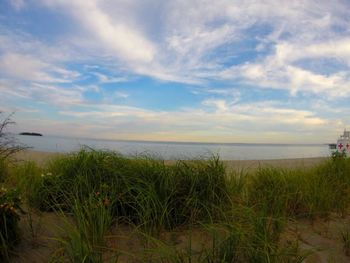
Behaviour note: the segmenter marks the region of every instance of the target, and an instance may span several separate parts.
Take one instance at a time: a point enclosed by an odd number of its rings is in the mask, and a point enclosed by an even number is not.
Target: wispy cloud
[[[72,14],[76,20],[80,23],[85,30],[92,34],[93,37],[109,50],[116,53],[117,56],[127,61],[146,62],[152,61],[155,54],[155,47],[141,32],[120,20],[116,17],[109,15],[106,11],[101,9],[98,1],[94,0],[89,1],[79,0],[67,1],[69,0],[60,0],[56,1],[44,0],[43,2],[49,6],[55,8],[59,7],[63,8]]]
[[[9,0],[10,4],[12,5],[15,10],[19,11],[24,8],[26,4],[24,0]]]
[[[158,10],[162,15],[156,18],[150,17],[152,5],[148,2],[122,1],[109,2],[73,0],[41,0],[44,6],[70,14],[81,28],[80,36],[85,36],[79,41],[75,41],[75,45],[81,45],[88,53],[99,52],[104,56],[113,56],[118,67],[122,62],[124,68],[131,72],[169,81],[200,84],[221,75],[227,76],[227,65],[244,51],[255,52],[254,56],[249,59],[249,64],[260,63],[261,59],[260,53],[268,47],[275,51],[268,55],[268,60],[261,66],[270,66],[269,70],[276,70],[291,77],[294,75],[284,70],[281,64],[289,64],[304,58],[322,58],[332,56],[342,60],[349,58],[348,39],[342,37],[347,26],[346,5],[345,1],[303,1],[285,2],[282,6],[274,1],[235,2],[223,0],[213,3],[205,1],[172,1],[165,3],[156,0],[154,5],[160,5]],[[273,76],[268,75],[266,83],[276,83]],[[93,47],[85,46],[86,42],[94,43]],[[243,44],[248,41],[253,41],[246,48]],[[154,38],[154,26],[157,31]],[[145,19],[152,22],[143,23]],[[241,77],[249,79],[242,73]],[[252,73],[252,68],[246,73]],[[311,87],[318,83],[311,83]],[[274,64],[271,60],[280,64]]]
[[[96,72],[92,73],[98,78],[99,82],[103,84],[106,83],[113,83],[126,82],[129,80],[125,77],[111,77],[101,73]]]
[[[5,53],[0,58],[0,65],[1,75],[8,77],[16,78],[18,80],[22,80],[51,83],[54,82],[54,83],[71,82],[81,75],[77,72],[72,71],[49,64],[36,58],[29,55],[25,55],[16,53]]]
[[[216,135],[216,141],[224,141],[228,138],[233,141],[237,140],[237,134],[241,134],[243,129],[248,134],[258,133],[259,135],[251,141],[258,142],[264,142],[271,132],[277,133],[281,132],[288,135],[298,132],[302,135],[306,135],[310,130],[319,129],[323,130],[326,125],[334,125],[335,121],[317,116],[314,112],[289,108],[281,107],[278,102],[266,102],[246,104],[239,104],[232,107],[223,100],[218,101],[203,101],[203,108],[195,108],[172,112],[148,110],[140,108],[125,106],[101,105],[87,108],[83,107],[80,111],[61,111],[60,114],[71,117],[78,118],[79,122],[86,123],[93,121],[95,123],[101,123],[101,129],[109,129],[117,132],[112,136],[107,136],[112,139],[118,138],[120,131],[129,132],[134,134],[133,139],[155,138],[157,134],[159,140],[167,140],[167,138],[174,138],[175,134],[197,133],[197,137],[195,141],[207,141],[209,137],[212,141]],[[219,133],[224,136],[223,138],[217,137]],[[293,141],[299,141],[299,137]]]
[[[119,1],[47,0],[31,1],[11,0],[4,6],[12,10],[4,15],[5,22],[0,27],[0,88],[6,108],[10,106],[21,108],[24,104],[41,105],[39,111],[50,108],[59,118],[75,118],[81,127],[79,132],[86,134],[99,130],[104,137],[141,138],[175,138],[185,140],[244,140],[246,132],[254,139],[254,132],[262,132],[261,141],[279,133],[292,136],[297,131],[306,136],[309,132],[321,130],[330,135],[334,127],[338,129],[350,121],[346,114],[349,108],[346,102],[350,97],[350,59],[349,4],[346,0],[268,1],[195,0],[191,1],[173,0]],[[33,10],[50,14],[44,25],[37,14]],[[67,20],[71,23],[70,31],[65,30],[61,23]],[[18,18],[23,24],[17,23]]]

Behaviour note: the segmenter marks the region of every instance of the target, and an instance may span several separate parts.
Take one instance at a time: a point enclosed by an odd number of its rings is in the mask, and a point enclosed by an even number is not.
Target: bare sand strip
[[[323,162],[329,158],[326,157],[317,157],[313,158],[306,158],[284,159],[262,160],[238,160],[224,161],[226,167],[230,170],[239,170],[252,171],[257,169],[260,167],[274,167],[290,169],[291,168],[307,168],[315,166]]]
[[[15,159],[19,161],[33,161],[40,165],[44,164],[47,161],[58,156],[62,155],[62,153],[52,152],[48,152],[29,150],[26,150],[16,153]]]
[[[316,158],[308,158],[286,159],[264,160],[227,160],[223,161],[229,170],[244,170],[248,171],[255,170],[260,167],[269,167],[292,168],[305,168],[314,166],[328,159],[324,157],[318,157]],[[52,152],[46,152],[30,150],[28,150],[21,152],[17,153],[16,160],[33,161],[40,165],[44,163],[52,158],[62,155],[62,153]]]

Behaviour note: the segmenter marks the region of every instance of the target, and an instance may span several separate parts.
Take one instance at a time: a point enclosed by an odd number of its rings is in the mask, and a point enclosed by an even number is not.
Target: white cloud
[[[72,13],[75,19],[80,22],[83,28],[93,35],[92,36],[109,50],[116,53],[116,55],[126,61],[149,62],[153,60],[155,53],[155,46],[148,39],[135,29],[121,21],[118,21],[117,17],[108,15],[108,13],[100,7],[100,2],[95,0],[88,1],[80,0],[56,0],[58,1],[45,0],[44,2],[50,6],[55,7],[59,6],[65,8],[68,12]]]
[[[114,91],[114,96],[118,98],[128,98],[129,96],[130,95],[126,93],[121,91],[116,91],[115,93]]]
[[[159,0],[137,1],[125,1],[41,0],[35,4],[41,3],[55,11],[59,10],[66,15],[71,15],[75,20],[80,30],[73,43],[71,35],[68,43],[75,52],[80,49],[84,50],[86,58],[95,59],[97,53],[101,62],[111,68],[119,68],[132,73],[150,76],[157,79],[201,85],[220,76],[228,63],[245,51],[265,50],[269,47],[275,47],[274,62],[281,64],[272,66],[270,70],[288,74],[283,67],[303,58],[322,58],[330,56],[349,62],[348,38],[339,38],[343,33],[337,32],[348,27],[346,2],[340,0],[330,1],[283,1],[283,4],[272,0],[264,1],[241,1],[219,0],[214,2],[206,0],[186,1],[177,0],[164,2]],[[250,72],[245,73],[252,75],[256,74],[265,75],[267,71],[259,69],[259,65],[265,68],[266,64],[260,62],[264,60],[260,55],[253,64],[251,59],[249,64],[257,67],[249,67]],[[268,77],[262,86],[271,84],[275,88],[282,88],[273,78]],[[256,40],[256,46],[244,46],[246,40]],[[101,81],[118,81],[118,78],[110,80],[100,76]],[[70,51],[64,49],[65,57],[69,57]],[[46,52],[47,54],[59,52],[57,48],[55,52]],[[260,35],[259,30],[266,31]]]
[[[350,39],[347,1],[337,0],[258,1],[204,0],[183,1],[137,0],[102,1],[64,0],[42,0],[33,2],[33,8],[43,4],[51,10],[73,18],[75,33],[67,32],[48,40],[0,25],[0,67],[1,73],[0,92],[7,95],[60,107],[61,115],[79,118],[81,122],[81,133],[98,130],[124,130],[118,135],[127,137],[130,133],[142,140],[142,131],[150,138],[162,137],[194,138],[198,135],[199,140],[209,140],[210,134],[222,134],[222,140],[233,140],[235,134],[262,132],[260,140],[271,134],[279,132],[287,134],[325,129],[346,122],[347,118],[320,114],[320,109],[309,107],[305,109],[273,103],[245,103],[238,89],[241,83],[248,84],[256,88],[288,90],[293,97],[300,92],[320,98],[333,99],[350,96]],[[108,100],[104,98],[99,102],[88,102],[83,98],[86,90],[104,94],[97,85],[129,81],[123,76],[146,75],[163,81],[189,83],[197,85],[193,91],[205,98],[198,108],[191,107],[167,112],[107,104]],[[88,87],[69,83],[80,78],[90,79],[94,73],[99,83],[93,83]],[[126,89],[110,92],[112,97],[126,98],[130,95]],[[70,63],[93,65],[78,72],[69,68]],[[238,88],[205,88],[222,80],[225,85]],[[17,10],[24,8],[24,0],[10,1]],[[112,132],[102,131],[101,136],[112,137]],[[334,59],[334,66],[328,64],[328,59]],[[332,70],[318,70],[324,66]],[[90,125],[92,120],[101,125]],[[320,68],[311,67],[316,62]]]
[[[283,107],[277,102],[273,102],[269,101],[257,103],[249,103],[232,105],[224,100],[208,101],[203,102],[203,107],[172,111],[174,112],[149,110],[135,107],[111,105],[110,104],[82,106],[81,111],[64,110],[59,113],[65,116],[78,118],[77,122],[82,125],[93,122],[101,125],[100,130],[106,132],[103,136],[112,139],[146,139],[169,140],[169,138],[178,139],[185,139],[187,134],[187,140],[204,141],[236,141],[240,134],[246,133],[245,138],[249,138],[250,142],[263,142],[267,139],[274,142],[284,142],[281,137],[271,138],[270,133],[284,133],[287,137],[294,138],[294,142],[303,142],[301,137],[317,129],[321,131],[325,130],[334,129],[336,121],[331,119],[327,119],[317,116],[314,112]],[[297,132],[300,133],[300,137],[291,135]],[[319,137],[313,140],[313,142],[319,142]],[[113,136],[111,131],[115,132]]]
[[[6,77],[10,77],[15,78],[19,80],[25,80],[41,82],[57,82],[55,83],[64,82],[69,82],[79,76],[79,73],[67,70],[66,69],[51,65],[29,55],[25,55],[16,53],[5,53],[0,58],[0,66],[1,74]]]
[[[42,102],[61,107],[68,107],[74,105],[79,105],[85,101],[83,97],[82,91],[75,89],[60,87],[52,85],[33,83],[30,89],[30,96],[38,101],[42,101]]]
[[[259,87],[281,89],[288,89],[293,96],[299,91],[322,95],[326,95],[335,98],[345,96],[350,96],[350,77],[349,70],[350,60],[350,42],[348,38],[343,38],[331,42],[304,44],[306,43],[289,43],[284,41],[275,45],[274,53],[257,62],[251,62],[234,66],[221,72],[220,76],[225,79],[231,79],[240,80],[245,83]],[[320,63],[320,66],[328,67],[329,59],[334,58],[338,64],[343,68],[337,69],[333,73],[318,72],[303,67],[303,60],[312,58],[314,63]]]
[[[2,95],[7,98],[8,101],[18,98],[25,99],[33,103],[33,102],[38,103],[38,102],[43,103],[50,106],[55,106],[59,108],[65,108],[80,104],[85,103],[85,100],[83,94],[88,88],[83,88],[77,87],[73,89],[71,88],[66,88],[58,86],[48,83],[39,83],[35,82],[24,84],[20,82],[16,82],[9,80],[0,80],[0,90]]]
[[[26,4],[24,0],[9,0],[10,3],[15,10],[18,11],[22,10],[25,6]]]
[[[20,79],[34,80],[38,80],[42,79],[45,81],[52,81],[51,77],[42,71],[47,67],[47,64],[40,61],[27,55],[22,55],[9,53],[4,55],[0,59],[0,67],[2,72],[11,76],[16,77]]]
[[[28,89],[28,88],[23,87],[19,82],[2,79],[0,79],[0,90],[3,97],[20,98],[29,98]]]
[[[227,111],[228,107],[226,101],[224,100],[210,99],[208,99],[202,102],[202,104],[206,106],[214,106],[218,112],[223,112]]]
[[[275,54],[276,58],[280,63],[293,62],[303,59],[310,58],[316,59],[321,58],[335,58],[339,60],[339,62],[344,62],[350,65],[350,38],[347,36],[343,37],[339,37],[336,39],[323,40],[322,42],[317,41],[309,43],[303,43],[302,41],[295,43],[281,42],[276,45],[276,52]]]
[[[17,81],[32,81],[52,83],[65,83],[73,81],[80,77],[80,73],[76,71],[68,69],[66,65],[67,62],[71,62],[72,59],[79,60],[74,50],[75,49],[69,49],[58,41],[57,46],[46,44],[21,31],[9,31],[0,26],[0,74],[2,78],[10,78]]]
[[[62,39],[58,37],[56,38],[54,43],[47,43],[36,36],[29,34],[18,29],[14,30],[0,25],[0,53],[4,54],[8,53],[12,53],[25,55],[33,57],[51,64],[70,62],[73,60],[78,61],[86,57],[81,50],[82,43],[87,43],[81,40],[76,43],[74,37],[70,38]]]
[[[125,77],[111,77],[101,73],[96,72],[92,73],[98,78],[100,83],[102,84],[107,83],[113,83],[126,82],[129,80]]]

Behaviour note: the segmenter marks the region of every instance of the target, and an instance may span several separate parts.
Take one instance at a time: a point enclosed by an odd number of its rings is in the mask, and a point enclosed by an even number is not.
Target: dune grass
[[[105,237],[113,221],[110,205],[106,203],[104,199],[97,195],[91,195],[83,201],[79,198],[73,198],[71,204],[72,212],[70,215],[66,215],[63,211],[60,211],[62,220],[64,221],[64,226],[61,230],[64,236],[56,238],[65,253],[66,258],[71,262],[103,262],[103,252],[107,250],[107,247]]]
[[[116,262],[121,254],[137,258],[138,261],[159,262],[302,262],[309,253],[299,249],[297,238],[285,240],[283,234],[290,219],[307,218],[327,218],[331,213],[346,214],[349,207],[350,195],[350,160],[342,156],[337,156],[314,168],[304,169],[261,168],[248,174],[243,171],[228,173],[224,165],[217,156],[204,160],[177,161],[170,164],[160,160],[143,156],[128,158],[114,152],[83,149],[78,152],[56,157],[40,168],[32,161],[6,168],[6,184],[18,187],[29,206],[42,211],[58,213],[65,221],[61,236],[56,238],[60,245],[61,257],[71,262]],[[111,226],[128,225],[139,231],[143,245],[140,251],[126,252],[110,245],[107,241],[111,234]],[[170,233],[179,229],[185,234],[188,245],[184,248],[163,239],[162,233]],[[203,233],[206,240],[201,248],[194,249],[191,232],[193,228]]]
[[[145,157],[129,159],[112,152],[93,151],[89,152],[83,150],[78,153],[60,157],[50,162],[42,172],[40,176],[32,177],[27,182],[36,189],[31,189],[29,198],[30,204],[44,211],[50,211],[58,208],[69,211],[73,208],[70,199],[84,200],[93,194],[103,195],[111,205],[111,211],[118,219],[144,226],[149,229],[168,229],[201,219],[206,220],[211,218],[216,207],[228,202],[229,198],[228,189],[225,178],[225,168],[218,158],[214,157],[207,161],[180,161],[173,165],[166,165],[164,161],[151,159]],[[32,170],[29,166],[25,169]]]

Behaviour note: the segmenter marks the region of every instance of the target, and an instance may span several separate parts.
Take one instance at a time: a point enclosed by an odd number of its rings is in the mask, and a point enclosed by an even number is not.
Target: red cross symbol
[[[344,147],[343,146],[341,142],[338,146],[338,147],[340,150]]]
[[[346,145],[347,150],[348,149],[349,149],[350,146],[348,142]]]

